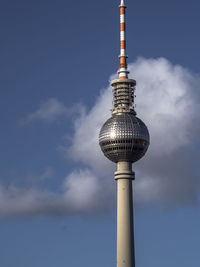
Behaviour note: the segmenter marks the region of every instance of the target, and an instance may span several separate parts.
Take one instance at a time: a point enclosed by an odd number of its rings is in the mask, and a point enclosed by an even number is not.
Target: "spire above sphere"
[[[120,57],[119,55],[120,61],[120,68],[118,72],[119,78],[120,79],[127,79],[128,77],[127,63],[126,46],[126,20],[125,22],[126,17],[125,10],[126,8],[124,0],[121,0],[121,3],[119,7],[120,9]]]
[[[125,1],[123,0],[121,0],[120,7],[127,7],[125,5]]]

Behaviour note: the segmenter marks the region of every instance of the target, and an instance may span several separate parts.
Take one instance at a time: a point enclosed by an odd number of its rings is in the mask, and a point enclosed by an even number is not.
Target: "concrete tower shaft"
[[[117,165],[117,170],[115,173],[115,178],[117,181],[117,267],[135,267],[135,262],[134,239],[134,235],[133,214],[133,208],[132,185],[132,181],[134,178],[134,172],[132,172],[132,164],[128,162],[119,162]]]

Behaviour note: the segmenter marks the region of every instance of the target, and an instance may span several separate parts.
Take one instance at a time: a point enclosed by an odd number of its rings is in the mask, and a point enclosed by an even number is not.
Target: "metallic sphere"
[[[138,118],[134,114],[128,113],[119,113],[121,114],[116,114],[106,121],[104,125],[102,126],[99,137],[99,142],[101,149],[106,157],[112,161],[116,163],[121,161],[134,162],[138,161],[139,159],[143,157],[147,150],[149,145],[149,133],[147,128],[145,124]]]

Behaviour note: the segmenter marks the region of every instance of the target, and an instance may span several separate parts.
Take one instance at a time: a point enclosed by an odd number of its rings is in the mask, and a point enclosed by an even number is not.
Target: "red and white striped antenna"
[[[125,15],[125,10],[126,8],[124,0],[121,0],[121,3],[119,7],[120,9],[120,57],[119,55],[120,61],[120,68],[118,72],[119,76],[119,79],[128,79],[128,73],[129,73],[127,69],[127,63],[126,46],[126,32]]]

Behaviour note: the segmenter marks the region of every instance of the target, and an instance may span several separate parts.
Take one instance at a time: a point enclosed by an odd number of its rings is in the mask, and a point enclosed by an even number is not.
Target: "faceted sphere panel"
[[[108,119],[101,129],[99,137],[99,143],[104,154],[107,158],[116,163],[120,161],[136,162],[138,160],[143,157],[147,150],[149,145],[149,133],[147,128],[145,124],[138,118],[132,114],[128,113],[123,113],[114,115],[109,119]]]

